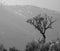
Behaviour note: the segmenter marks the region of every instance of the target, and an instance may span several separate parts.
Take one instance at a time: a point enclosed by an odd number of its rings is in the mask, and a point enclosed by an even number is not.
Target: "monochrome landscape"
[[[52,40],[59,38],[60,38],[60,12],[54,10],[50,10],[46,8],[41,8],[36,6],[30,5],[12,5],[8,6],[4,5],[0,5],[0,43],[3,44],[4,44],[5,48],[9,48],[10,47],[15,46],[16,48],[23,49],[25,48],[26,44],[32,40],[36,40],[40,37],[42,37],[42,36],[38,30],[36,29],[31,25],[26,22],[28,20],[26,19],[32,18],[39,14],[43,14],[41,15],[47,14],[48,16],[52,16],[55,20],[56,18],[56,22],[52,25],[54,29],[48,29],[46,32],[46,36],[47,38],[46,39],[47,41]]]

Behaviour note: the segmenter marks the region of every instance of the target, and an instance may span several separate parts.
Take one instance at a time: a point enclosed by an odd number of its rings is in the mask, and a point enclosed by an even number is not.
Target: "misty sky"
[[[55,10],[60,11],[60,6],[59,8],[60,4],[60,0],[0,0],[0,2],[5,3],[3,4],[13,5],[18,4],[23,5],[27,4],[31,5],[35,5],[41,7],[51,9]]]

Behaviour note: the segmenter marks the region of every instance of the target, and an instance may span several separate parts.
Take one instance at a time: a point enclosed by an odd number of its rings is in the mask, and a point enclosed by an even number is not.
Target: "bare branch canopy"
[[[45,34],[46,30],[50,28],[50,29],[54,29],[52,28],[52,24],[57,20],[51,20],[54,18],[52,16],[50,17],[46,14],[43,16],[40,14],[36,16],[27,20],[27,23],[29,23],[34,26],[37,30],[39,30],[42,35],[43,35],[44,39],[46,38]]]

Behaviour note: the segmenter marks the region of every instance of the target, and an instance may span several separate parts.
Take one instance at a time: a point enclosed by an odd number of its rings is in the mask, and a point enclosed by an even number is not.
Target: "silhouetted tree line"
[[[0,51],[22,51],[17,49],[15,48],[17,47],[11,47],[8,49],[5,48],[3,44],[1,44],[0,47]]]
[[[2,43],[0,46],[0,51],[60,51],[60,39],[59,38],[56,40],[52,40],[47,42],[43,42],[46,40],[43,38],[41,39],[36,40],[38,41],[33,40],[30,42],[28,42],[25,48],[26,49],[20,50],[15,47],[9,47],[9,49],[6,49],[3,45]]]

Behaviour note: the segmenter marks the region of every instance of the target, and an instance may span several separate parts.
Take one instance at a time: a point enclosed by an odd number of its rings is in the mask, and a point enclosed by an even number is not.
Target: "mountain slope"
[[[60,36],[60,13],[57,13],[57,12],[45,9],[34,6],[27,5],[25,6],[3,6],[1,7],[0,5],[0,42],[4,44],[5,44],[6,47],[13,46],[15,46],[19,48],[24,48],[27,42],[33,39],[34,38],[38,39],[36,38],[43,36],[39,33],[40,32],[35,29],[34,28],[34,27],[27,23],[26,22],[27,19],[35,16],[41,13],[42,13],[42,15],[46,13],[47,14],[51,16],[51,15],[56,19],[57,19],[56,23],[52,26],[56,29],[52,30],[47,30],[46,35],[48,40],[49,39],[53,39]]]
[[[45,14],[45,13],[49,15],[59,15],[60,13],[56,11],[47,9],[48,8],[41,8],[36,6],[28,5],[15,5],[17,6],[13,5],[15,6],[7,6],[7,8],[14,10],[12,11],[17,11],[18,13],[22,13],[24,15],[28,17],[32,17],[37,15],[41,13],[41,14]]]
[[[13,47],[14,45],[20,48],[24,47],[24,45],[25,45],[27,41],[31,40],[33,37],[31,33],[32,33],[32,31],[30,32],[29,30],[32,30],[28,28],[30,27],[31,28],[31,26],[30,25],[26,23],[26,21],[23,16],[24,15],[19,15],[14,12],[12,12],[12,10],[7,9],[4,7],[0,7],[0,44],[2,42],[4,44],[8,47],[12,45]],[[21,44],[22,44],[22,45],[21,46]]]
[[[57,21],[53,24],[54,30],[48,30],[46,33],[48,39],[52,39],[53,37],[53,40],[56,36],[56,38],[60,36],[60,30],[59,32],[60,28],[59,29],[60,25],[60,20],[59,22],[60,18],[60,13],[56,11],[47,9],[48,8],[41,8],[36,6],[28,5],[21,5],[23,6],[19,5],[15,5],[17,6],[10,6],[6,7],[9,8],[13,10],[14,11],[18,12],[18,14],[22,14],[21,13],[27,17],[28,18],[34,17],[35,16],[39,14],[43,14],[41,15],[47,14],[49,16],[53,16],[53,19],[54,17]],[[29,29],[30,29],[30,28],[29,27]],[[35,31],[35,33],[36,33],[36,32]],[[49,32],[50,32],[50,33],[49,34]],[[39,34],[39,33],[38,32],[38,34]]]

